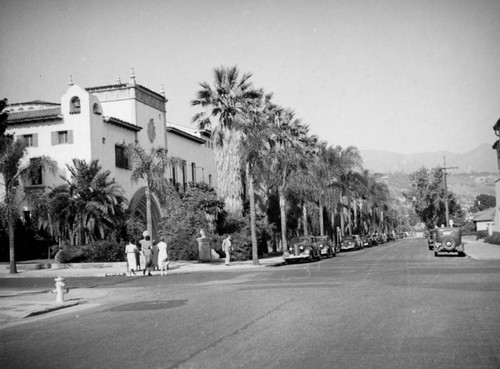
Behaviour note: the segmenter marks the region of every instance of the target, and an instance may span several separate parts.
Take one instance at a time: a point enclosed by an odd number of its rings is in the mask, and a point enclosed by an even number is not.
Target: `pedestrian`
[[[129,275],[133,274],[136,275],[135,271],[137,268],[137,260],[136,256],[138,252],[138,248],[137,247],[133,242],[133,240],[130,240],[128,244],[126,245],[125,250],[127,256],[127,260],[128,268]]]
[[[165,238],[163,235],[160,239],[160,241],[157,245],[158,251],[158,262],[160,270],[160,275],[167,275],[167,271],[169,268],[169,264],[167,248],[167,243],[165,242]]]
[[[144,256],[145,260],[145,267],[143,271],[143,275],[145,275],[146,271],[148,272],[148,276],[152,276],[151,271],[151,270],[153,266],[153,248],[151,240],[149,235],[147,235],[144,239],[140,241],[141,246],[141,250]]]
[[[231,242],[231,235],[229,235],[223,240],[222,245],[222,249],[224,252],[226,256],[225,259],[225,265],[228,266],[230,265],[230,251],[234,249],[233,248]]]

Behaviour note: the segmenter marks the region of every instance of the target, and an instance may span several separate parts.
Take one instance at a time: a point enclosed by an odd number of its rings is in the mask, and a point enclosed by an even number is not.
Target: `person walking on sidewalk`
[[[133,274],[136,275],[135,271],[137,268],[137,257],[138,249],[136,245],[130,240],[128,244],[126,245],[125,250],[127,256],[128,268],[129,275]]]
[[[234,249],[233,248],[231,242],[231,235],[229,235],[223,240],[222,245],[222,249],[224,252],[226,256],[225,259],[225,265],[228,266],[230,265],[230,251]]]
[[[159,251],[158,254],[158,262],[160,270],[160,275],[167,275],[167,271],[169,267],[168,255],[167,248],[167,243],[165,242],[165,238],[163,235],[160,239],[160,241],[157,245]]]
[[[140,241],[141,246],[141,250],[144,256],[145,260],[145,267],[143,271],[143,275],[145,275],[146,271],[148,272],[148,276],[152,276],[151,271],[151,270],[153,266],[153,248],[151,240],[149,235],[147,235],[144,239]]]

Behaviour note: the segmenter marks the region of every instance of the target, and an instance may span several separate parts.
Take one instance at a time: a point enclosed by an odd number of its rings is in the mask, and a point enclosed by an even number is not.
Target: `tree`
[[[292,176],[298,171],[300,167],[304,167],[306,163],[306,157],[311,154],[314,147],[315,140],[308,137],[308,126],[302,124],[299,119],[295,118],[294,112],[289,109],[277,109],[273,118],[273,134],[268,137],[268,151],[265,156],[270,173],[274,173],[274,177],[270,178],[270,183],[278,189],[283,250],[287,249],[287,237],[286,214],[287,201],[286,198],[292,182]]]
[[[248,108],[262,95],[261,91],[254,89],[250,80],[252,75],[248,73],[241,76],[236,66],[215,68],[213,72],[213,88],[206,82],[200,83],[201,88],[196,95],[196,99],[192,100],[191,105],[201,107],[203,111],[195,115],[192,120],[201,129],[211,128],[215,124],[212,134],[215,140],[215,156],[217,165],[218,187],[218,195],[225,199],[226,210],[229,214],[241,216],[243,209],[242,195],[243,191],[242,179],[243,167],[240,159],[241,133],[239,125],[245,122],[248,118]]]
[[[22,161],[26,153],[26,145],[20,140],[13,141],[12,136],[3,134],[0,137],[0,172],[3,178],[4,196],[3,202],[0,205],[0,218],[3,224],[7,225],[9,241],[9,254],[10,274],[16,274],[17,270],[15,254],[15,223],[19,216],[19,205],[30,196],[30,192],[25,189],[24,185],[30,183],[32,179],[37,179],[41,172],[44,168],[53,172],[56,170],[56,164],[46,156],[41,157],[36,160],[30,160],[27,165],[22,165]]]
[[[491,195],[485,194],[480,194],[475,198],[474,205],[475,206],[471,207],[471,212],[476,212],[484,210],[496,206],[496,197]]]
[[[421,221],[425,223],[428,228],[433,228],[446,223],[445,204],[444,175],[442,168],[436,168],[429,170],[423,167],[409,176],[412,183],[412,187],[408,192],[404,194],[408,202],[415,210]],[[460,207],[452,192],[448,190],[448,196],[449,212],[450,216],[460,219],[463,215]]]
[[[109,178],[110,170],[104,172],[96,159],[88,163],[84,160],[72,159],[73,166],[66,165],[70,174],[70,178],[61,177],[65,183],[56,187],[41,197],[36,206],[39,226],[61,242],[68,243],[72,245],[80,245],[99,240],[105,239],[106,235],[111,233],[123,219],[126,200],[123,194],[123,190],[114,180]]]
[[[152,208],[151,197],[153,193],[158,199],[161,206],[166,205],[168,200],[174,199],[178,199],[179,197],[173,186],[166,177],[168,167],[172,165],[184,165],[184,161],[180,159],[167,156],[167,150],[163,148],[152,148],[148,154],[138,143],[127,145],[127,151],[130,157],[132,165],[131,181],[134,183],[142,183],[145,187],[147,227],[148,232],[151,237],[153,233],[152,220]]]

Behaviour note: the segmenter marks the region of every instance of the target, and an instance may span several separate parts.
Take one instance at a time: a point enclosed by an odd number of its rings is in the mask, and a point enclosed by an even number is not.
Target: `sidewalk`
[[[484,240],[472,241],[468,240],[464,240],[464,246],[466,255],[473,259],[478,260],[496,260],[500,259],[500,245],[496,245],[485,243]]]
[[[71,308],[76,310],[94,306],[87,302],[94,301],[108,293],[102,289],[90,288],[81,288],[71,289],[68,294],[64,294],[64,303],[56,303],[56,294],[50,289],[32,289],[28,290],[12,289],[2,289],[1,279],[6,278],[51,278],[62,277],[66,278],[77,277],[101,277],[126,276],[127,269],[126,262],[112,263],[92,263],[70,264],[63,268],[50,268],[47,261],[17,263],[18,274],[10,275],[8,263],[0,263],[0,329],[19,323],[24,318],[32,317],[66,308]],[[223,261],[207,263],[180,261],[171,263],[168,275],[202,272],[226,272],[258,269],[282,264],[283,260],[281,256],[267,258],[259,259],[259,265],[253,265],[252,261],[242,261],[232,262],[230,266],[225,266]],[[152,275],[159,275],[160,271],[153,271]],[[142,277],[142,272],[136,272],[138,276]]]

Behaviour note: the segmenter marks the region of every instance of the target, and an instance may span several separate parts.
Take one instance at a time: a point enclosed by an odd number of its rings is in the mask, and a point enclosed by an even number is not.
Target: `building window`
[[[209,185],[212,186],[212,176],[210,173],[208,177],[209,181]]]
[[[41,163],[41,159],[38,157],[34,158],[30,158],[30,167],[34,168],[34,171],[32,172],[31,181],[31,185],[35,186],[38,185],[42,185],[43,183],[43,172]]]
[[[102,137],[102,144],[105,144],[106,142],[106,138],[104,137]]]
[[[52,145],[68,144],[72,144],[73,142],[73,131],[71,130],[67,130],[63,131],[57,131],[51,132],[51,141]]]
[[[186,165],[185,162],[182,166],[182,178],[183,192],[186,192],[187,188],[187,176],[186,169]]]
[[[60,131],[58,132],[58,136],[57,143],[60,144],[64,144],[68,143],[68,131]]]
[[[175,187],[177,183],[177,169],[175,165],[173,165],[172,168],[172,182],[174,186]]]
[[[191,163],[191,170],[192,178],[192,182],[196,182],[196,165],[193,161],[193,163]]]
[[[23,134],[22,139],[24,143],[27,147],[37,147],[38,145],[38,134],[27,134],[29,135],[24,135]]]
[[[115,145],[115,163],[116,167],[124,169],[129,169],[129,159],[127,154],[126,147],[121,145]]]
[[[71,99],[70,104],[70,114],[79,114],[81,111],[81,106],[79,97],[75,96]]]

